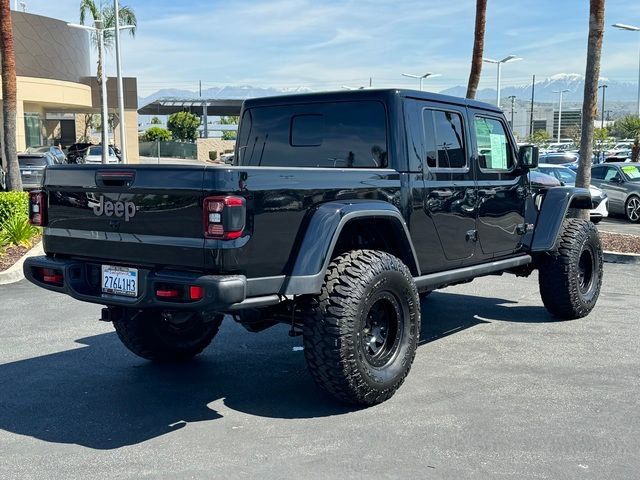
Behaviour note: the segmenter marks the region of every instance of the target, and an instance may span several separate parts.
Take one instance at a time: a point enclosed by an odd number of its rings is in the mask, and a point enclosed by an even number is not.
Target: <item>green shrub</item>
[[[209,160],[214,161],[216,161],[217,157],[217,151],[209,151]]]
[[[38,229],[30,224],[28,218],[18,215],[13,215],[0,226],[0,244],[12,244],[26,247],[30,247],[32,238],[39,233]]]
[[[176,112],[170,115],[167,122],[167,127],[175,139],[181,141],[195,141],[197,137],[197,133],[201,122],[198,116],[189,112],[182,111],[180,112]]]
[[[156,126],[151,126],[153,127],[148,128],[145,133],[141,135],[142,141],[149,142],[158,140],[163,141],[169,141],[172,139],[172,135],[170,131],[164,128]]]
[[[10,218],[16,216],[23,218],[28,218],[28,206],[29,198],[27,192],[19,192],[12,191],[8,192],[0,192],[0,225],[2,224]]]

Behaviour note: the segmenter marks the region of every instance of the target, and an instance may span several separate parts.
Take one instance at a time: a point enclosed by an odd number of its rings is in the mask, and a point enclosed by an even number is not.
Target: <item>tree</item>
[[[81,0],[80,5],[80,23],[84,25],[88,15],[93,22],[98,21],[102,21],[104,29],[115,28],[115,11],[113,7],[113,2],[109,5],[102,7],[100,1],[97,6],[95,0]],[[120,25],[132,25],[135,27],[128,30],[131,36],[135,36],[137,23],[135,12],[131,7],[121,5],[119,9]],[[104,30],[103,35],[105,49],[112,49],[114,42],[115,30]],[[99,84],[101,84],[101,77],[103,65],[103,59],[98,51],[97,68],[97,79]],[[97,49],[98,38],[96,33],[92,33],[92,40]]]
[[[594,142],[595,144],[599,144],[603,143],[607,141],[609,137],[609,132],[607,128],[606,127],[604,128],[595,128],[594,131]]]
[[[17,156],[16,138],[17,116],[17,97],[16,74],[13,33],[10,6],[9,0],[0,0],[0,51],[1,59],[3,128],[4,140],[3,144],[5,165],[8,172],[7,185],[8,190],[22,191],[22,181]]]
[[[597,107],[596,103],[598,95],[598,82],[600,71],[600,62],[603,36],[604,32],[605,0],[590,0],[589,28],[583,102],[582,117],[582,134],[577,174],[575,186],[586,188],[590,187],[593,149],[594,123]],[[578,212],[578,217],[588,220],[589,216],[588,210],[583,209]]]
[[[161,124],[161,120],[156,116],[153,116],[150,122],[153,125],[157,125]]]
[[[579,146],[581,141],[581,127],[577,125],[571,125],[565,129],[564,134],[569,138],[577,145]]]
[[[83,114],[84,126],[83,141],[88,142],[89,140],[89,130],[97,128],[99,121],[99,116],[92,114]]]
[[[220,124],[225,125],[237,125],[239,120],[239,116],[220,116]],[[237,136],[237,131],[224,131],[222,135],[222,140],[235,140]]]
[[[530,138],[530,142],[536,145],[540,145],[546,143],[548,143],[551,139],[551,137],[549,133],[545,130],[536,130]]]
[[[150,142],[157,141],[169,141],[172,139],[172,135],[170,131],[164,128],[156,126],[151,126],[153,127],[148,128],[141,138],[142,141]]]
[[[195,141],[197,137],[197,132],[200,125],[200,120],[198,116],[189,112],[182,111],[171,114],[168,119],[167,126],[168,130],[172,133],[174,138],[181,141]]]
[[[481,74],[483,53],[484,49],[484,39],[486,20],[486,14],[487,0],[476,0],[476,14],[475,21],[474,42],[471,65],[471,69],[468,82],[466,97],[471,99],[475,98]]]
[[[622,138],[635,138],[640,136],[640,118],[634,115],[627,115],[615,121],[612,127],[612,133],[615,137]]]
[[[80,23],[84,25],[89,15],[95,25],[98,20],[102,23],[102,36],[104,48],[109,51],[113,46],[115,40],[116,14],[112,1],[104,7],[101,0],[97,6],[95,0],[80,0]],[[131,25],[134,27],[129,29],[130,36],[135,36],[137,21],[135,13],[131,7],[120,5],[118,12],[120,25]],[[102,88],[102,76],[104,63],[103,52],[98,48],[99,42],[99,37],[98,32],[93,32],[91,36],[92,41],[98,52],[97,65],[97,78],[98,86]],[[111,119],[106,119],[101,117],[101,124],[111,125]],[[108,98],[101,98],[101,104],[103,108]],[[108,141],[108,133],[103,133],[103,141]]]

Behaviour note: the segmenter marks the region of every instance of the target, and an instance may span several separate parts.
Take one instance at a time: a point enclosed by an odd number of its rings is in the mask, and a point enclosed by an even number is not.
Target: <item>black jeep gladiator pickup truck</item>
[[[28,258],[23,267],[27,279],[39,286],[104,306],[101,319],[112,322],[121,341],[135,354],[154,361],[183,360],[198,354],[213,340],[226,313],[253,332],[281,323],[291,325],[291,334],[302,334],[308,367],[319,386],[342,401],[371,406],[391,397],[408,374],[418,345],[421,323],[420,294],[485,275],[507,273],[525,276],[538,269],[541,298],[551,314],[564,320],[586,316],[596,304],[602,280],[602,251],[596,228],[590,222],[566,217],[569,209],[591,209],[591,197],[587,190],[561,186],[531,192],[527,171],[537,165],[537,149],[531,145],[518,148],[501,111],[485,103],[423,92],[386,89],[295,95],[247,100],[243,105],[233,166],[70,165],[47,167],[42,190],[30,194],[31,223],[44,227],[44,256]]]

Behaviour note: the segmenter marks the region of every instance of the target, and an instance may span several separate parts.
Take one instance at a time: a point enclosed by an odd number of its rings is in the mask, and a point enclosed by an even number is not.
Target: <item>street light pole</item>
[[[104,45],[104,33],[102,21],[97,20],[95,23],[95,27],[98,38],[98,43],[99,55],[102,59],[101,80],[100,78],[101,88],[101,117],[102,129],[101,133],[102,153],[102,163],[107,165],[108,161],[108,116],[107,93],[107,81],[105,64]]]
[[[511,101],[511,127],[513,131],[514,125],[514,106],[516,98],[516,96],[514,95],[512,95],[508,97]]]
[[[496,60],[488,58],[483,58],[483,62],[492,63],[497,65],[497,74],[496,97],[496,106],[500,109],[500,101],[501,79],[501,65],[505,63],[522,60],[523,59],[514,55],[510,55],[500,60]]]
[[[563,93],[570,91],[568,89],[564,89],[564,90],[553,91],[553,93],[558,93],[559,95],[559,102],[558,121],[558,125],[557,142],[560,143],[561,139],[561,125],[562,105]]]
[[[622,30],[638,32],[640,31],[640,27],[626,24],[617,23],[612,26]],[[637,102],[636,109],[636,113],[639,118],[640,116],[640,59],[639,57],[638,80]]]
[[[123,91],[123,82],[121,70],[120,28],[119,11],[119,0],[114,0],[115,32],[114,30],[115,42],[116,64],[117,86],[118,108],[120,140],[120,146],[122,161],[125,165],[127,162],[126,134],[125,121],[125,117]]]
[[[435,77],[440,76],[440,74],[436,74],[429,72],[422,75],[418,75],[406,73],[402,73],[401,75],[407,77],[418,79],[419,79],[420,91],[424,90],[423,89],[423,81],[429,77]]]
[[[605,92],[607,87],[608,89],[608,85],[604,84],[598,87],[600,89],[601,87],[602,91],[602,98],[601,117],[601,129],[604,129],[605,113]]]
[[[92,32],[96,34],[98,38],[98,42],[99,58],[102,58],[102,65],[101,76],[99,80],[101,87],[101,115],[102,133],[101,137],[102,147],[102,163],[106,164],[108,160],[108,121],[107,100],[106,75],[104,49],[104,30],[102,21],[96,20],[93,27],[71,23],[67,23],[67,26]]]

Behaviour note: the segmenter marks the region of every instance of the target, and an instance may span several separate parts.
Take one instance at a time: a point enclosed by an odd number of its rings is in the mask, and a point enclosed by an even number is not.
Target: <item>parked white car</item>
[[[102,163],[102,146],[100,145],[89,146],[83,158],[83,163],[93,164]],[[118,164],[119,160],[114,151],[111,147],[108,147],[108,164]]]
[[[590,191],[595,208],[590,211],[590,218],[593,223],[597,223],[609,215],[608,208],[608,194],[599,188],[591,185]],[[553,176],[566,185],[575,186],[576,174],[572,169],[560,165],[540,163],[537,170],[542,173]]]

